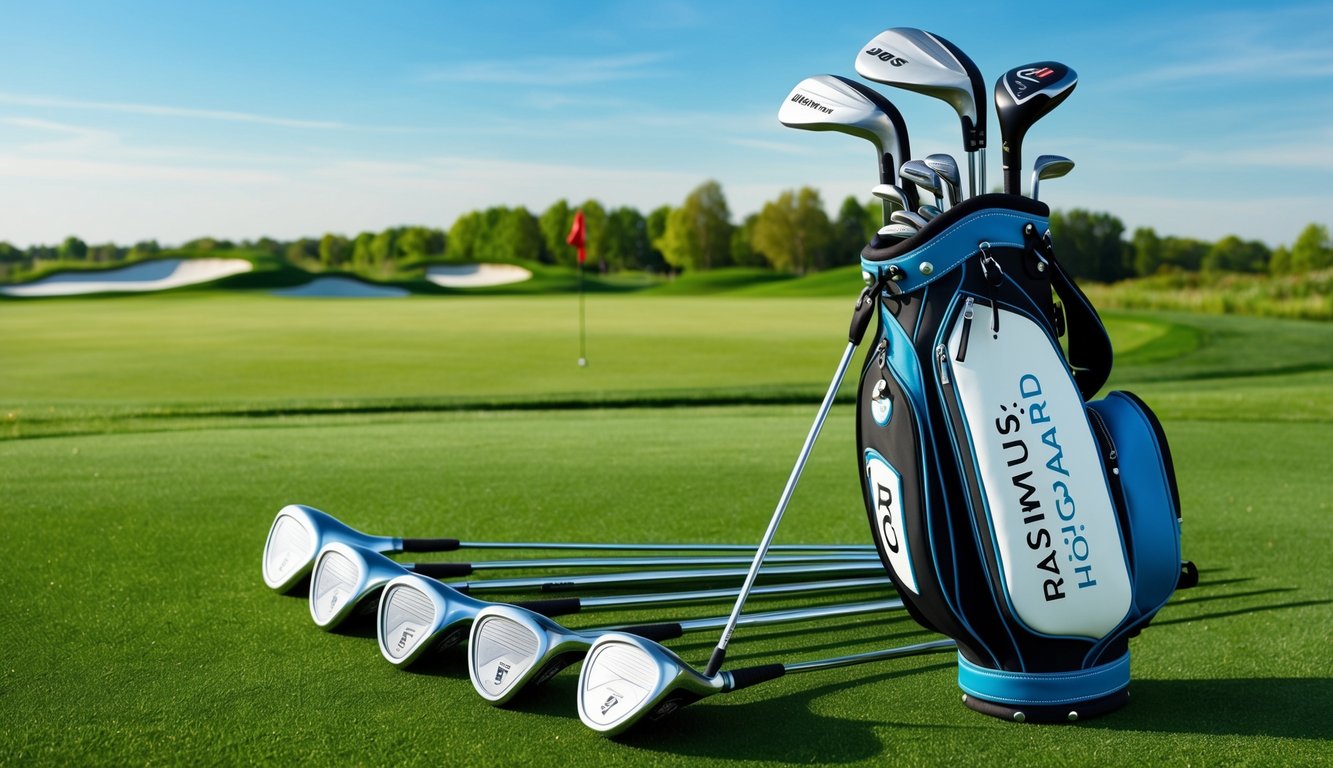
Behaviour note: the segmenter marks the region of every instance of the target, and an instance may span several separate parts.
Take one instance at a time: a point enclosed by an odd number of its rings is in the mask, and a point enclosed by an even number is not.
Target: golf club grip
[[[469,563],[419,563],[413,565],[411,570],[421,575],[438,579],[457,576],[465,576],[473,573],[473,566]]]
[[[752,685],[781,677],[786,673],[786,667],[782,664],[770,664],[741,669],[730,673],[733,684],[730,690],[738,690]]]
[[[544,616],[551,617],[570,615],[579,612],[582,606],[580,598],[554,598],[550,599],[527,601],[512,604]]]
[[[656,641],[668,640],[678,638],[684,634],[683,629],[679,623],[659,623],[624,627],[620,627],[617,631]]]
[[[404,538],[402,542],[402,552],[445,552],[458,550],[461,544],[460,540],[451,538]]]

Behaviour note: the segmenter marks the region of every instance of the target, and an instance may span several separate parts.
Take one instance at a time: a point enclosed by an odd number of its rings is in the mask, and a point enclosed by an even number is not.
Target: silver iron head
[[[948,203],[950,207],[957,204],[960,197],[961,183],[960,169],[955,159],[950,155],[942,153],[936,153],[926,157],[923,161],[929,168],[937,173],[946,185],[948,193]]]
[[[726,672],[710,678],[698,673],[672,652],[655,642],[631,635],[613,632],[600,636],[588,651],[578,682],[577,704],[580,718],[586,726],[607,736],[614,736],[643,721],[656,721],[697,700],[726,690]]]
[[[392,552],[401,547],[401,540],[391,537],[373,536],[356,531],[330,515],[312,507],[301,505],[287,505],[277,512],[265,544],[262,563],[262,573],[266,585],[278,592],[289,592],[297,588],[311,571],[317,555],[324,544],[335,541],[360,546],[377,552]]]
[[[913,184],[918,187],[930,192],[938,203],[943,203],[943,182],[940,176],[925,163],[919,160],[912,160],[903,164],[900,169],[900,177],[905,181]]]
[[[478,613],[473,623],[468,645],[468,668],[475,691],[490,703],[499,706],[506,704],[528,687],[541,684],[570,664],[583,657],[596,636],[567,629],[549,618],[515,606],[498,604],[488,606]]]
[[[911,225],[898,223],[892,223],[883,227],[878,230],[878,235],[889,238],[902,240],[914,236],[919,230]]]
[[[893,223],[909,225],[919,230],[927,225],[927,219],[919,214],[912,211],[894,211],[891,217]]]
[[[321,628],[332,629],[352,617],[372,611],[375,605],[373,601],[385,584],[396,577],[408,573],[404,566],[379,553],[356,546],[334,541],[327,543],[320,551],[312,571],[309,602],[312,619]]]
[[[474,618],[490,603],[471,597],[435,580],[415,574],[404,574],[393,579],[385,585],[379,601],[376,624],[377,638],[382,656],[394,666],[406,667],[463,641]]]
[[[841,132],[869,140],[875,145],[879,156],[881,182],[896,178],[897,168],[907,157],[909,151],[906,125],[899,111],[886,98],[860,83],[836,75],[818,75],[803,79],[789,94],[779,110],[778,119],[784,126],[805,130]]]
[[[985,147],[986,108],[984,99],[979,98],[986,90],[979,70],[973,61],[952,43],[934,34],[913,28],[892,28],[878,34],[862,47],[855,60],[855,68],[858,74],[870,80],[914,91],[946,101],[956,110],[962,124],[965,151],[971,152]]]
[[[928,221],[933,219],[941,214],[941,210],[937,207],[932,205],[921,205],[917,212],[920,216]]]
[[[905,191],[899,186],[891,184],[878,184],[871,189],[872,196],[896,205],[899,210],[906,210],[910,203]]]
[[[1038,190],[1040,181],[1062,177],[1068,174],[1075,166],[1074,162],[1066,157],[1055,155],[1041,155],[1035,160],[1031,180],[1031,195],[1034,200],[1038,200]]]

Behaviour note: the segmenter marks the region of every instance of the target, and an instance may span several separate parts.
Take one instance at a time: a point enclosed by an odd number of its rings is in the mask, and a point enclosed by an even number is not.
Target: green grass
[[[575,367],[573,297],[414,298],[397,301],[295,300],[202,291],[168,296],[0,303],[0,416],[8,420],[0,452],[6,603],[0,630],[0,752],[11,764],[240,763],[615,765],[841,764],[846,765],[1326,764],[1333,755],[1328,641],[1333,621],[1328,478],[1333,475],[1333,340],[1325,324],[1142,312],[1109,316],[1119,356],[1114,384],[1140,392],[1165,418],[1181,482],[1187,555],[1203,568],[1203,586],[1178,595],[1149,630],[1134,642],[1133,703],[1119,713],[1072,727],[1015,726],[978,715],[960,705],[949,656],[797,676],[698,704],[623,743],[592,736],[572,713],[575,673],[567,672],[523,708],[494,710],[474,695],[457,654],[426,672],[406,673],[386,665],[368,637],[316,631],[302,600],[274,595],[261,585],[258,556],[273,513],[286,502],[317,505],[368,531],[485,539],[755,540],[761,534],[843,342],[848,297],[599,296],[589,300],[592,367]],[[781,540],[868,541],[852,460],[853,409],[836,406],[784,523]],[[741,631],[732,647],[737,664],[815,657],[925,638],[908,619],[845,621],[816,636],[797,628]],[[700,665],[714,636],[702,634],[671,644]],[[645,615],[605,614],[568,620],[581,626]]]

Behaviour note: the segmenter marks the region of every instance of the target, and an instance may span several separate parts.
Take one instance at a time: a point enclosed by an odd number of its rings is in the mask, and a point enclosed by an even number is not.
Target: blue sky
[[[1037,10],[1029,3],[596,2],[566,3],[119,2],[0,2],[0,239],[22,246],[77,235],[90,242],[314,236],[412,223],[445,227],[467,209],[523,204],[538,213],[559,197],[649,209],[680,202],[690,189],[710,177],[721,182],[736,220],[788,188],[815,185],[831,210],[849,193],[866,198],[876,175],[870,145],[847,136],[787,130],[776,121],[776,110],[795,82],[817,73],[851,75],[859,46],[888,26],[916,26],[941,34],[970,54],[990,84],[1009,67],[1046,58],[1066,62],[1081,75],[1076,93],[1029,132],[1024,154],[1063,153],[1078,163],[1071,176],[1043,185],[1043,198],[1057,208],[1083,207],[1117,214],[1128,226],[1211,239],[1232,233],[1274,244],[1291,242],[1307,222],[1333,222],[1333,2],[1141,2],[1066,4]],[[907,118],[914,154],[960,153],[957,117],[943,102],[880,86]],[[999,180],[999,131],[992,114],[989,180]]]

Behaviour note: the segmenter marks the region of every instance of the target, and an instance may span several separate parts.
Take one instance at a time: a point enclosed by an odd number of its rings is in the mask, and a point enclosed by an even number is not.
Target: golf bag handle
[[[1112,367],[1113,351],[1109,335],[1091,303],[1056,258],[1049,233],[1038,233],[1031,223],[1024,226],[1023,235],[1028,244],[1043,260],[1050,270],[1050,278],[1053,289],[1064,305],[1068,347],[1068,357],[1076,384],[1085,401],[1091,400],[1107,381]]]

